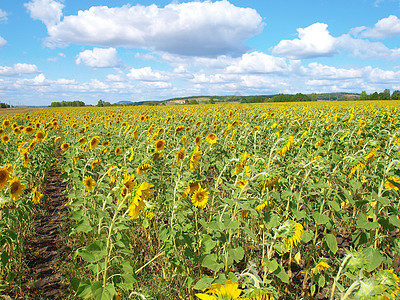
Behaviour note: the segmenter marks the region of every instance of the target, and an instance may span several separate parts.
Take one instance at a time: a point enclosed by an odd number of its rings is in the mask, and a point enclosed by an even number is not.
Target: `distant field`
[[[14,108],[0,109],[0,115],[13,115],[19,113],[26,113],[31,111],[42,110],[46,108],[40,107],[16,107],[18,108]]]

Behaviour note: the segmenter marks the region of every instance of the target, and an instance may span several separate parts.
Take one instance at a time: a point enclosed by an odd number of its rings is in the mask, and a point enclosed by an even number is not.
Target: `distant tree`
[[[11,106],[9,104],[3,103],[1,101],[0,106],[0,108],[10,108]]]
[[[394,91],[391,97],[392,100],[400,100],[400,92],[399,90],[395,90],[397,91]]]
[[[317,101],[317,97],[316,93],[312,93],[311,96],[311,101]]]
[[[383,92],[379,93],[378,97],[380,101],[381,100],[390,100],[390,91],[389,89],[385,89]]]
[[[373,92],[375,93],[370,94],[368,98],[370,100],[379,100],[379,94],[377,92]]]
[[[211,104],[215,104],[215,102],[214,97],[210,97],[209,103]]]
[[[348,97],[347,97],[344,95],[343,95],[337,100],[340,101],[348,101],[349,100]]]
[[[189,104],[193,105],[198,104],[200,103],[195,99],[190,99],[188,103]]]
[[[360,95],[359,100],[368,100],[368,96],[366,92],[367,91],[362,91]]]

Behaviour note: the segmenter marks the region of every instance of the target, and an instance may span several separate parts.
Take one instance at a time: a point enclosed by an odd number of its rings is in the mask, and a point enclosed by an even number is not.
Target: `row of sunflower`
[[[123,298],[242,299],[289,299],[321,297],[333,299],[368,296],[392,298],[398,297],[399,285],[396,263],[400,253],[398,208],[400,136],[398,102],[347,102],[339,103],[175,106],[165,107],[126,107],[49,110],[31,113],[30,118],[41,119],[44,125],[42,132],[54,128],[53,144],[63,153],[60,162],[64,179],[68,184],[68,207],[74,224],[68,234],[74,242],[77,263],[69,275],[77,297],[101,299]],[[29,121],[26,115],[20,115],[21,123]]]
[[[49,159],[54,150],[54,142],[47,137],[55,128],[50,124],[46,123],[44,119],[37,117],[32,117],[28,114],[22,115],[17,114],[12,116],[4,115],[0,123],[0,242],[1,258],[0,279],[2,288],[6,288],[9,283],[15,284],[23,280],[22,275],[25,268],[23,259],[25,239],[30,235],[31,217],[32,213],[43,197],[42,191],[44,177],[50,165]]]

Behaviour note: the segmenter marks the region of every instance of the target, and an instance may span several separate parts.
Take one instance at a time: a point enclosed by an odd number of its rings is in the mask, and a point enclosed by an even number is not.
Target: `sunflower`
[[[157,152],[153,154],[153,156],[152,160],[154,161],[160,158],[163,154],[162,152]]]
[[[70,144],[66,142],[64,142],[60,147],[60,148],[62,151],[66,151],[70,146]]]
[[[79,138],[77,142],[82,145],[83,144],[86,142],[86,138],[83,136]]]
[[[257,204],[256,210],[259,211],[263,210],[264,208],[270,206],[268,205],[272,204],[272,199],[268,200],[267,200],[262,203],[258,205]]]
[[[303,230],[303,228],[302,224],[295,222],[292,221],[290,225],[289,223],[290,228],[288,234],[284,239],[285,244],[288,249],[291,249],[298,244],[301,240],[301,234]]]
[[[372,162],[377,156],[375,152],[373,151],[372,151],[364,157],[364,160],[368,162]]]
[[[161,139],[159,140],[158,140],[154,143],[156,144],[156,148],[155,151],[157,152],[162,151],[165,147],[166,143],[165,140]]]
[[[244,189],[247,184],[248,181],[246,180],[238,180],[236,183],[240,188],[242,190]]]
[[[214,133],[209,133],[206,138],[207,142],[210,144],[210,148],[211,147],[217,142],[218,138]]]
[[[271,187],[281,179],[281,176],[279,175],[274,175],[276,176],[272,176],[268,178],[268,179],[264,181],[263,186],[263,190],[265,190],[267,188]]]
[[[176,127],[175,130],[175,134],[179,133],[180,131],[184,130],[185,126],[184,128],[184,125],[180,125]]]
[[[130,147],[130,157],[128,159],[129,163],[130,162],[133,160],[134,156],[134,151],[133,147]]]
[[[117,156],[121,154],[122,152],[121,148],[119,146],[115,149],[114,153],[116,157]]]
[[[23,133],[30,134],[32,134],[34,130],[33,127],[29,126],[28,126],[23,129]]]
[[[54,139],[54,143],[58,143],[61,139],[61,137],[59,136]]]
[[[8,181],[10,176],[10,173],[6,167],[7,166],[4,166],[0,168],[0,189],[2,189],[7,186]]]
[[[203,291],[205,293],[197,293],[196,295],[199,299],[204,300],[208,300],[229,299],[233,300],[237,299],[241,299],[237,297],[239,297],[242,291],[242,290],[238,288],[238,282],[232,282],[231,280],[227,280],[224,285],[217,283],[212,284],[211,286],[207,288]]]
[[[137,174],[141,174],[140,175],[144,173],[145,174],[147,174],[147,171],[152,169],[150,165],[145,163],[146,164],[142,164],[138,166],[137,170]]]
[[[43,142],[45,138],[45,134],[41,131],[38,131],[37,133],[36,131],[35,138],[38,140],[36,141]]]
[[[193,205],[199,208],[204,208],[208,201],[209,196],[209,193],[206,188],[202,189],[200,185],[199,186],[198,190],[195,191],[192,197],[192,201]]]
[[[29,162],[31,162],[31,160],[29,156],[28,157],[29,151],[29,149],[23,149],[20,151],[20,155],[24,163],[24,166],[27,167],[28,167]]]
[[[89,191],[93,190],[95,185],[95,182],[91,176],[86,176],[83,181],[83,183],[85,187],[86,190]]]
[[[20,195],[23,194],[24,186],[21,182],[20,182],[18,177],[15,177],[9,182],[10,186],[11,199],[13,200],[17,200]]]
[[[133,174],[131,175],[126,174],[124,178],[123,185],[127,188],[129,192],[133,190],[133,189],[136,184],[134,181],[135,177]]]
[[[96,159],[92,161],[91,166],[92,170],[94,169],[102,163],[102,160],[100,159]]]
[[[200,145],[201,141],[201,137],[200,136],[196,136],[195,141],[195,145],[198,146]]]
[[[355,173],[357,171],[363,169],[365,169],[365,164],[363,162],[359,162],[355,164],[351,169],[348,176],[351,178]]]
[[[1,138],[2,143],[8,143],[10,139],[8,135],[3,135]]]
[[[4,128],[5,126],[6,128],[11,126],[9,125],[11,124],[9,120],[7,119],[5,119],[5,121],[4,119],[2,123]]]
[[[322,271],[324,271],[328,269],[329,267],[330,269],[330,265],[323,261],[319,262],[315,267],[315,270]]]
[[[385,182],[384,187],[389,190],[393,189],[397,191],[399,190],[399,188],[389,181],[397,182],[396,183],[400,184],[400,177],[398,176],[391,176],[393,177],[389,177],[387,181]]]
[[[40,201],[43,197],[44,195],[39,192],[37,187],[35,187],[32,194],[32,201],[35,205],[36,204],[40,203]]]
[[[181,160],[183,160],[185,156],[186,150],[185,148],[181,148],[176,155],[176,163],[178,166],[181,162]]]
[[[188,136],[184,135],[182,137],[182,143],[184,146],[187,142],[187,137]]]
[[[129,207],[129,215],[131,219],[136,219],[139,217],[140,211],[141,210],[146,206],[144,202],[144,200],[152,197],[154,190],[151,189],[154,185],[150,183],[146,182],[142,182],[141,184],[136,191],[135,195]]]
[[[92,150],[96,148],[98,145],[100,141],[99,142],[100,137],[99,136],[96,136],[92,137],[89,143],[90,144],[89,148]]]
[[[202,155],[202,151],[200,151],[198,146],[196,146],[196,147],[192,153],[190,159],[190,171],[193,172],[196,168],[200,160]]]
[[[314,147],[317,148],[321,145],[322,145],[323,141],[321,138],[320,140],[315,143]]]

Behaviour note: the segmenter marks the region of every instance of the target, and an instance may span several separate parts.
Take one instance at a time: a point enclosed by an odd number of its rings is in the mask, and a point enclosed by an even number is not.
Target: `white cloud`
[[[400,34],[400,20],[397,16],[393,15],[390,15],[389,17],[381,19],[375,24],[373,28],[361,27],[361,31],[360,35],[361,37],[377,39],[383,39],[393,37]]]
[[[7,42],[4,38],[0,36],[0,48],[3,48],[7,43]]]
[[[159,71],[153,71],[151,67],[143,67],[145,68],[140,68],[138,69],[132,68],[128,74],[127,73],[128,78],[133,79],[131,80],[146,81],[164,81],[168,80],[168,76]]]
[[[19,76],[23,74],[34,74],[39,72],[39,71],[36,65],[32,64],[20,63],[16,63],[13,67],[5,66],[0,66],[0,76],[4,76],[8,77]]]
[[[0,10],[0,23],[3,22],[7,22],[7,18],[8,20],[7,16],[8,16],[7,12],[1,9]]]
[[[319,80],[324,79],[334,79],[338,80],[345,79],[350,79],[359,78],[363,76],[363,70],[359,69],[350,69],[338,68],[321,64],[316,62],[308,64],[308,68],[304,68],[303,75],[309,76],[313,78],[318,78]]]
[[[43,22],[47,27],[54,26],[59,23],[62,15],[62,10],[64,6],[62,3],[56,1],[50,0],[34,0],[24,4],[24,5],[30,13],[31,18],[39,20]]]
[[[76,61],[77,64],[83,64],[95,68],[103,68],[118,67],[121,63],[117,55],[117,52],[115,48],[110,48],[106,49],[100,48],[95,48],[92,50],[86,50],[78,54]]]
[[[315,23],[305,28],[297,28],[299,38],[292,40],[283,40],[278,43],[278,45],[273,48],[273,54],[280,55],[293,59],[303,59],[315,57],[333,56],[337,52],[335,42],[335,38],[331,35],[327,29],[328,25],[323,23]]]
[[[255,51],[256,52],[247,53],[235,61],[227,67],[227,72],[232,73],[263,73],[282,72],[288,69],[286,59],[272,56],[266,54],[261,52]]]
[[[121,75],[115,74],[108,74],[106,77],[106,81],[113,82],[120,82],[124,81],[123,77]]]
[[[77,15],[64,16],[63,20],[59,22],[62,7],[58,6],[59,14],[52,14],[53,18],[33,14],[34,9],[30,9],[32,17],[43,20],[47,26],[49,35],[48,44],[68,43],[85,44],[113,47],[120,46],[153,50],[191,56],[216,56],[222,54],[232,54],[243,53],[248,48],[243,44],[249,38],[261,32],[264,25],[261,17],[254,9],[237,7],[225,0],[215,2],[207,1],[203,2],[173,3],[161,8],[154,5],[147,6],[137,5],[133,6],[127,5],[120,7],[95,6],[85,11],[79,11]],[[47,1],[53,3],[58,3],[48,0],[35,0],[34,3]]]

